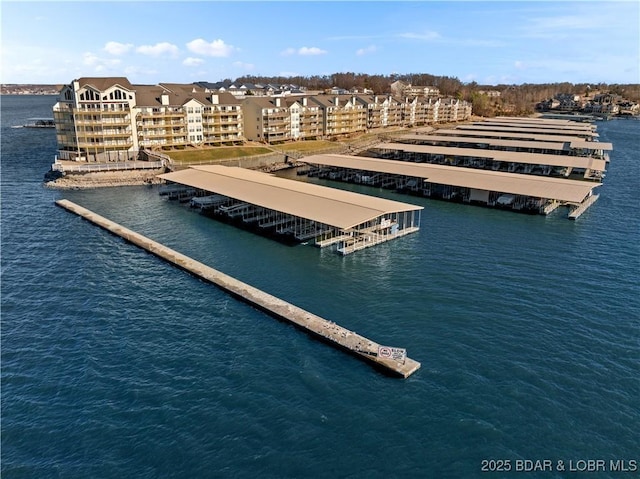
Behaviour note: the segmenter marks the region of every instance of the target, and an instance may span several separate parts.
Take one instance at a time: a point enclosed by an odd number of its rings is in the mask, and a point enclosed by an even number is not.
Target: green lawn
[[[306,152],[325,149],[333,147],[339,146],[337,143],[328,141],[320,140],[311,140],[307,141],[301,141],[293,143],[281,144],[273,146],[277,149],[287,152],[293,151],[300,152]]]
[[[316,151],[323,151],[342,146],[350,141],[361,141],[368,138],[375,138],[379,133],[360,134],[357,138],[345,139],[341,142],[321,140],[316,140],[300,141],[288,143],[276,144],[271,148],[256,146],[241,146],[215,147],[207,149],[193,149],[170,151],[163,152],[173,159],[176,163],[184,165],[190,164],[211,163],[218,160],[233,159],[250,156],[266,154],[274,152],[285,153],[301,153],[302,155]]]
[[[178,163],[188,164],[209,163],[217,160],[232,159],[250,156],[272,153],[270,149],[263,147],[249,147],[244,146],[240,147],[224,147],[196,150],[170,151],[164,152]]]

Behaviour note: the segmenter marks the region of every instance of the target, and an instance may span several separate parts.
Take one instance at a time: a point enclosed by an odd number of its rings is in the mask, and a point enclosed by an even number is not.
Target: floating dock
[[[404,378],[408,377],[420,368],[420,363],[407,357],[404,349],[383,346],[356,333],[240,281],[118,224],[68,200],[56,200],[57,205],[89,221],[143,249],[206,281],[215,285],[239,299],[277,318],[285,321],[314,336],[367,362],[378,369],[390,375]]]
[[[568,215],[568,219],[574,220],[578,219],[599,197],[600,196],[594,194],[589,197],[582,203],[573,208]]]

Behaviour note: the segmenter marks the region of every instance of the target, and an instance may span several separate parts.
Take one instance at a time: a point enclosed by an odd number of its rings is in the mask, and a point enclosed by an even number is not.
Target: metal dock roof
[[[504,126],[524,128],[541,128],[565,131],[571,131],[591,133],[595,130],[595,126],[591,124],[571,122],[562,123],[542,121],[535,122],[531,121],[517,121],[501,119],[487,119],[477,122],[473,122],[474,125],[495,126]]]
[[[560,141],[555,143],[549,142],[540,143],[542,142],[519,140],[509,140],[490,138],[480,138],[457,136],[451,136],[431,134],[405,134],[394,136],[393,139],[401,140],[414,141],[418,144],[422,144],[429,141],[438,143],[445,142],[449,142],[462,143],[476,145],[485,145],[505,147],[512,147],[553,150],[562,151],[565,147],[565,143]]]
[[[424,207],[331,188],[299,181],[285,179],[269,174],[247,169],[217,165],[195,166],[180,171],[159,175],[163,179],[223,195],[258,206],[326,224],[337,228],[346,229],[354,227],[388,213],[422,210]]]
[[[376,145],[371,148],[394,150],[416,153],[439,155],[444,155],[490,159],[496,161],[563,167],[586,168],[593,170],[602,171],[606,170],[606,161],[590,157],[548,154],[544,154],[481,149],[426,145],[420,145],[401,143],[384,143]]]
[[[577,138],[572,141],[564,141],[555,136],[550,137],[551,141],[547,142],[543,142],[531,140],[514,140],[482,137],[437,135],[437,134],[405,134],[393,137],[402,140],[413,140],[419,142],[433,141],[434,142],[452,142],[505,147],[541,149],[561,151],[569,151],[565,144],[569,144],[569,148],[577,148],[594,150],[611,151],[613,148],[611,143],[589,141],[585,141]]]
[[[569,141],[571,142],[576,141],[585,142],[584,138],[567,133],[566,135],[549,135],[532,132],[513,132],[489,130],[481,130],[449,129],[439,129],[435,131],[440,135],[463,136],[469,137],[492,138],[515,138],[525,140],[529,140],[545,142],[556,142],[561,141],[565,142]]]
[[[559,130],[552,127],[546,128],[542,125],[528,128],[524,126],[512,125],[514,126],[502,126],[486,124],[464,124],[456,126],[456,130],[471,130],[487,132],[503,132],[528,133],[554,135],[561,135],[572,134],[580,138],[589,137],[596,137],[599,135],[592,131]]]
[[[431,183],[491,191],[578,203],[582,202],[599,183],[595,183],[584,181],[545,177],[450,166],[437,165],[343,155],[327,154],[306,157],[300,160],[310,164],[348,168],[359,170],[408,176],[423,179]]]

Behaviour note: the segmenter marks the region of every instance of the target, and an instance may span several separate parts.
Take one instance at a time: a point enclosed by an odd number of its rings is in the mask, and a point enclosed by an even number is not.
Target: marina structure
[[[436,130],[433,135],[400,135],[395,142],[381,143],[373,146],[362,156],[330,155],[316,155],[304,158],[304,162],[311,166],[305,173],[332,179],[373,185],[427,197],[500,208],[529,213],[548,214],[560,206],[568,206],[570,219],[577,219],[599,197],[593,193],[605,178],[611,144],[594,141],[597,136],[594,125],[558,120],[508,118],[490,119],[470,125],[461,125],[454,129]]]
[[[421,367],[420,363],[408,357],[404,348],[398,348],[381,345],[333,322],[325,319],[225,274],[114,222],[70,201],[64,199],[56,201],[57,205],[79,216],[203,280],[213,284],[237,298],[331,345],[349,353],[389,375],[406,378],[415,372]]]
[[[407,144],[440,146],[466,148],[476,148],[480,146],[487,150],[555,155],[582,156],[609,161],[608,152],[612,150],[612,144],[592,141],[585,141],[579,138],[565,137],[536,136],[537,140],[512,138],[506,139],[479,137],[447,135],[446,132],[456,130],[438,130],[436,134],[425,135],[421,134],[407,134],[394,137],[395,142]]]
[[[371,155],[377,158],[392,159],[422,163],[439,164],[514,173],[537,174],[544,176],[573,178],[598,181],[605,174],[607,162],[605,159],[591,156],[580,156],[553,154],[532,153],[527,151],[516,151],[460,147],[417,145],[398,143],[381,143],[370,150]]]
[[[337,252],[344,255],[418,231],[420,224],[420,213],[423,207],[282,178],[252,170],[217,165],[199,166],[160,175],[168,184],[167,197],[188,201],[208,215],[230,221],[259,232],[295,242],[310,242],[319,247],[333,246]]]

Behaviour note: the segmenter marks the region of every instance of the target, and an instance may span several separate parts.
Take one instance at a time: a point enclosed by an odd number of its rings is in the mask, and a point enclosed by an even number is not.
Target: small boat
[[[26,123],[22,125],[15,126],[12,128],[55,128],[55,123],[53,118],[28,118]]]

